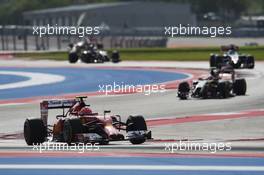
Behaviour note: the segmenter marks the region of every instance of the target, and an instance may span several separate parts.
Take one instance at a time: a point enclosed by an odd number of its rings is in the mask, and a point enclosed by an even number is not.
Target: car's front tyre
[[[126,123],[127,126],[126,131],[129,132],[147,131],[147,126],[145,120],[143,116],[129,116]],[[146,140],[145,136],[138,136],[140,137],[135,137],[128,140],[133,144],[141,144],[145,142]]]
[[[245,95],[246,93],[247,87],[246,80],[244,79],[239,79],[235,80],[235,81],[233,85],[233,92],[237,95]]]
[[[63,137],[65,142],[69,144],[70,144],[75,141],[74,138],[77,133],[83,133],[83,126],[80,119],[78,118],[74,119],[67,119],[64,121],[63,132]]]
[[[79,59],[77,53],[75,52],[70,52],[68,56],[68,59],[70,63],[76,63],[78,60]]]

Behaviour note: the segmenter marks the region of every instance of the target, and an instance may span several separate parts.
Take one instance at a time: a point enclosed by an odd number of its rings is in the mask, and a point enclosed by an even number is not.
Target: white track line
[[[51,170],[49,169],[60,170],[66,170],[64,169],[71,170],[151,170],[170,171],[234,171],[238,172],[247,171],[264,171],[264,167],[262,166],[202,166],[172,165],[97,165],[99,164],[93,165],[81,165],[59,164],[55,165],[53,164],[2,164],[1,166],[0,164],[0,169],[33,169],[31,170],[40,169],[46,169]]]
[[[19,82],[11,83],[0,85],[0,90],[6,89],[19,88],[32,86],[39,85],[55,83],[64,81],[65,79],[65,77],[60,75],[56,75],[43,73],[27,72],[9,71],[0,71],[0,75],[13,75],[20,76],[29,77],[29,80]]]

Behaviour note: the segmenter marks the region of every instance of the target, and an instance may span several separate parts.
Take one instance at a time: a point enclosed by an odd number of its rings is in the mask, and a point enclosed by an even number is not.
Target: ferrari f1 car
[[[98,44],[96,45],[89,42],[83,41],[81,42],[76,43],[78,44],[69,44],[69,50],[68,59],[70,63],[75,63],[80,59],[82,62],[87,63],[102,63],[106,62],[111,61],[114,63],[116,63],[120,62],[120,57],[119,52],[115,50],[113,51],[112,52],[111,57],[109,57],[107,51],[103,50],[103,46],[102,44]]]
[[[53,100],[43,101],[40,103],[41,117],[32,119],[26,119],[24,123],[24,137],[27,145],[40,144],[46,141],[63,142],[70,144],[73,143],[92,143],[107,144],[111,141],[116,141],[129,140],[133,144],[139,144],[144,143],[147,139],[151,139],[151,131],[147,131],[147,126],[145,120],[142,116],[129,116],[125,123],[121,121],[121,117],[118,115],[109,115],[110,111],[104,111],[104,115],[99,115],[98,113],[94,113],[84,101],[84,97],[76,97],[76,99],[64,100]],[[57,122],[53,125],[48,125],[48,109],[62,109],[62,114],[56,116]],[[126,133],[126,137],[121,132],[123,129]],[[67,112],[64,110],[67,109]]]
[[[215,67],[220,68],[223,66],[230,65],[234,68],[244,68],[253,69],[255,66],[255,61],[254,57],[250,55],[240,54],[238,53],[239,47],[234,45],[230,45],[228,46],[221,46],[221,50],[225,53],[223,55],[211,54],[210,57],[210,67]]]
[[[211,75],[205,78],[200,78],[197,80],[193,81],[191,87],[190,85],[187,81],[181,82],[178,87],[178,92],[177,94],[180,99],[188,99],[189,97],[205,99],[208,98],[226,98],[231,97],[235,95],[245,95],[246,93],[247,86],[246,81],[245,79],[239,79],[235,77],[235,73],[233,68],[225,68],[223,67],[220,69],[215,68],[211,69]]]

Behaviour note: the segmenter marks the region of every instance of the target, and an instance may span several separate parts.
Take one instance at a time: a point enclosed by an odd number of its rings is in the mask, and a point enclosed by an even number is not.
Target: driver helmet
[[[83,107],[78,114],[81,116],[86,115],[92,114],[92,110],[91,109],[87,107]]]
[[[230,45],[230,50],[235,51],[237,50],[237,46],[236,46],[233,44]]]

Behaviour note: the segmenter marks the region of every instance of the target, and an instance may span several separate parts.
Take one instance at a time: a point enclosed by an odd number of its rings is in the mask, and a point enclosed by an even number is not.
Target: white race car
[[[230,45],[228,46],[221,46],[221,50],[225,53],[223,55],[211,54],[210,57],[210,67],[215,67],[220,68],[223,66],[231,65],[234,68],[244,68],[253,69],[255,66],[255,61],[254,57],[250,55],[240,54],[238,53],[239,47],[234,45]]]

